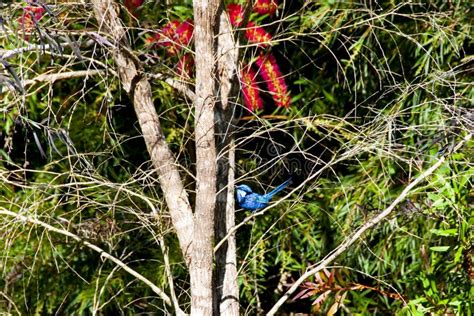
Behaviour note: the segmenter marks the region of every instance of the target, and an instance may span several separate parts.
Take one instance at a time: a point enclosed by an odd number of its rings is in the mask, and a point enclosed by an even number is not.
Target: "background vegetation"
[[[472,74],[472,5],[467,1],[323,1],[284,1],[275,15],[256,18],[274,38],[271,50],[281,68],[293,99],[289,109],[275,107],[268,91],[263,91],[264,109],[251,114],[239,104],[235,134],[238,183],[244,182],[262,192],[292,175],[295,181],[292,195],[237,231],[241,313],[250,314],[267,311],[296,279],[340,244],[348,235],[388,206],[415,177],[445,155],[448,160],[406,198],[386,221],[375,227],[324,271],[306,281],[283,309],[289,312],[359,314],[445,314],[472,315],[474,291],[472,266],[473,240],[472,140],[452,154],[452,149],[474,129]],[[26,31],[20,22],[28,3],[1,4],[0,60],[4,66],[0,78],[1,90],[0,144],[0,209],[28,215],[81,236],[122,260],[162,288],[167,288],[163,249],[158,246],[162,237],[168,246],[175,287],[181,302],[188,302],[189,279],[130,101],[121,89],[106,50],[100,46],[107,38],[99,33],[89,4],[57,1],[47,5],[44,16]],[[81,244],[42,227],[0,215],[0,311],[27,314],[134,314],[148,312],[166,313],[166,307],[160,298],[135,278]],[[162,49],[148,46],[146,39],[172,19],[192,19],[191,1],[146,1],[132,16],[123,6],[121,13],[134,45],[131,49],[148,74],[176,77],[175,60]],[[193,194],[193,117],[191,105],[160,78],[154,80],[154,98],[168,142],[188,176],[186,186]],[[82,70],[101,70],[89,76],[64,80],[38,80],[40,75]],[[242,60],[249,61],[257,55],[256,45],[243,45]],[[237,223],[249,215],[237,209]],[[152,214],[151,204],[159,211],[159,221]]]

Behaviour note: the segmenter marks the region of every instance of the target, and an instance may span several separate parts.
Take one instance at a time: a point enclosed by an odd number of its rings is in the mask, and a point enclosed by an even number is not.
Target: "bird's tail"
[[[292,179],[292,178],[289,179],[285,181],[285,182],[281,184],[276,188],[269,193],[265,195],[270,198],[271,198],[275,195],[281,191],[293,182]]]

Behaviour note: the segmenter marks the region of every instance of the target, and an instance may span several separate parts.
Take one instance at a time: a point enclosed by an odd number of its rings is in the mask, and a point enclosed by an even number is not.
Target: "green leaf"
[[[449,229],[443,230],[435,229],[431,229],[430,232],[438,236],[456,236],[458,234],[458,230],[456,229]]]
[[[450,246],[433,246],[435,247],[430,247],[431,252],[432,251],[439,252],[445,252],[449,250]]]
[[[333,95],[325,90],[323,88],[322,92],[323,90],[323,93],[328,101],[331,103],[335,104],[336,102],[336,101]]]

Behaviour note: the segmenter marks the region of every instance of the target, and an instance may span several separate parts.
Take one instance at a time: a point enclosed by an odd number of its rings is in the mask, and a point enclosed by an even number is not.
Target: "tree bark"
[[[191,285],[191,315],[210,315],[215,314],[238,315],[238,297],[235,238],[229,238],[225,247],[221,249],[222,256],[216,265],[223,265],[218,269],[220,277],[219,281],[221,292],[216,301],[220,304],[213,312],[213,248],[215,223],[217,163],[215,121],[219,116],[222,135],[227,128],[232,117],[228,100],[231,90],[231,79],[235,74],[237,55],[224,53],[225,49],[219,52],[224,57],[217,73],[217,40],[218,18],[223,9],[217,0],[194,0],[196,86],[193,98],[195,118],[196,166],[196,205],[193,213],[182,181],[175,163],[175,159],[167,144],[153,103],[150,83],[141,75],[139,64],[130,49],[125,30],[118,15],[118,9],[112,0],[93,0],[94,10],[100,29],[113,39],[113,55],[123,87],[132,100],[151,160],[156,168],[161,186],[180,244],[181,249],[189,269]],[[220,149],[225,149],[224,167],[220,170],[222,206],[218,209],[224,215],[220,217],[219,236],[223,237],[234,224],[233,172],[234,152],[230,147],[231,137],[227,134],[220,138],[221,144]],[[215,111],[218,95],[225,102],[220,102],[220,111]],[[217,77],[220,81],[220,96],[217,91]],[[229,37],[227,37],[224,47],[229,47]],[[232,59],[232,66],[224,65]]]
[[[215,137],[214,116],[216,97],[215,68],[216,46],[215,39],[220,0],[193,0],[195,26],[194,30],[195,52],[196,82],[194,106],[195,112],[196,171],[196,201],[194,219],[194,235],[192,247],[192,257],[190,265],[191,299],[191,315],[213,315],[213,291],[212,282],[214,227],[214,213],[216,201],[216,185],[217,163]]]
[[[237,72],[238,50],[236,41],[226,13],[222,12],[220,16],[217,55],[217,66],[220,97],[216,110],[216,119],[218,159],[217,186],[218,190],[215,217],[215,233],[216,241],[223,239],[235,224],[234,186],[235,152],[233,138],[233,120],[235,109],[235,100],[231,99],[235,96],[235,84]],[[216,264],[214,280],[215,295],[214,300],[214,310],[216,315],[239,315],[239,304],[238,281],[235,234],[231,234],[221,248],[215,252]]]

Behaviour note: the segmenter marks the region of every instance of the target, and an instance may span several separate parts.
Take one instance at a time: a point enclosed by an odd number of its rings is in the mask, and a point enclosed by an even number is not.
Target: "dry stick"
[[[166,83],[193,102],[196,102],[196,96],[194,92],[191,88],[186,82],[168,77],[167,77],[161,73],[145,73],[146,76],[150,78],[166,82]]]
[[[30,216],[26,216],[7,210],[3,208],[0,208],[0,215],[12,216],[17,219],[37,225],[41,226],[45,228],[49,231],[55,232],[69,237],[79,242],[93,250],[99,253],[101,257],[105,258],[110,260],[141,281],[150,287],[167,305],[171,306],[171,301],[169,297],[159,288],[144,276],[129,267],[123,262],[117,258],[108,253],[99,247],[89,242],[84,240],[77,235],[70,232],[66,230],[57,228],[50,225],[42,221],[36,219]]]
[[[17,55],[20,54],[31,51],[41,51],[50,50],[51,48],[50,44],[40,45],[32,44],[28,44],[27,46],[14,49],[10,50],[0,49],[0,58],[3,59],[7,59]],[[65,47],[71,45],[68,43],[61,43],[60,46]]]
[[[169,261],[169,251],[167,246],[166,245],[162,236],[161,235],[158,239],[159,244],[162,251],[163,257],[164,258],[165,270],[168,280],[170,292],[170,294],[176,313],[176,315],[181,316],[182,316],[186,315],[182,309],[180,308],[178,299],[177,299],[174,287],[174,282],[173,278]]]
[[[42,82],[49,82],[53,83],[58,80],[71,79],[71,78],[88,77],[107,73],[105,70],[83,70],[81,71],[73,71],[60,73],[48,74],[42,74],[32,79],[24,81],[23,86],[31,85],[35,83]]]
[[[21,315],[21,313],[18,308],[14,302],[7,294],[2,291],[0,291],[0,296],[3,296],[6,301],[13,306],[18,315],[22,316]]]
[[[184,82],[172,79],[173,78],[168,78],[164,80],[164,81],[172,87],[176,89],[190,100],[193,102],[196,102],[196,96],[189,86],[189,85]]]
[[[359,239],[363,233],[387,217],[400,202],[405,199],[412,189],[427,177],[430,175],[445,162],[447,156],[443,156],[434,164],[406,187],[398,197],[393,201],[391,205],[378,215],[363,225],[350,237],[343,242],[336,248],[314,268],[308,271],[302,275],[278,301],[267,314],[267,316],[274,315],[278,310],[289,298],[296,290],[304,280],[320,271],[333,261]],[[472,137],[472,133],[468,133],[463,140],[458,143],[451,153],[456,151],[466,142]]]
[[[46,74],[42,74],[32,79],[26,80],[21,84],[24,87],[37,83],[42,82],[49,82],[53,83],[58,80],[71,79],[71,78],[88,77],[103,74],[105,74],[105,70],[83,70],[81,71],[73,71],[60,73]],[[16,89],[11,86],[6,86],[7,90],[13,91]]]

